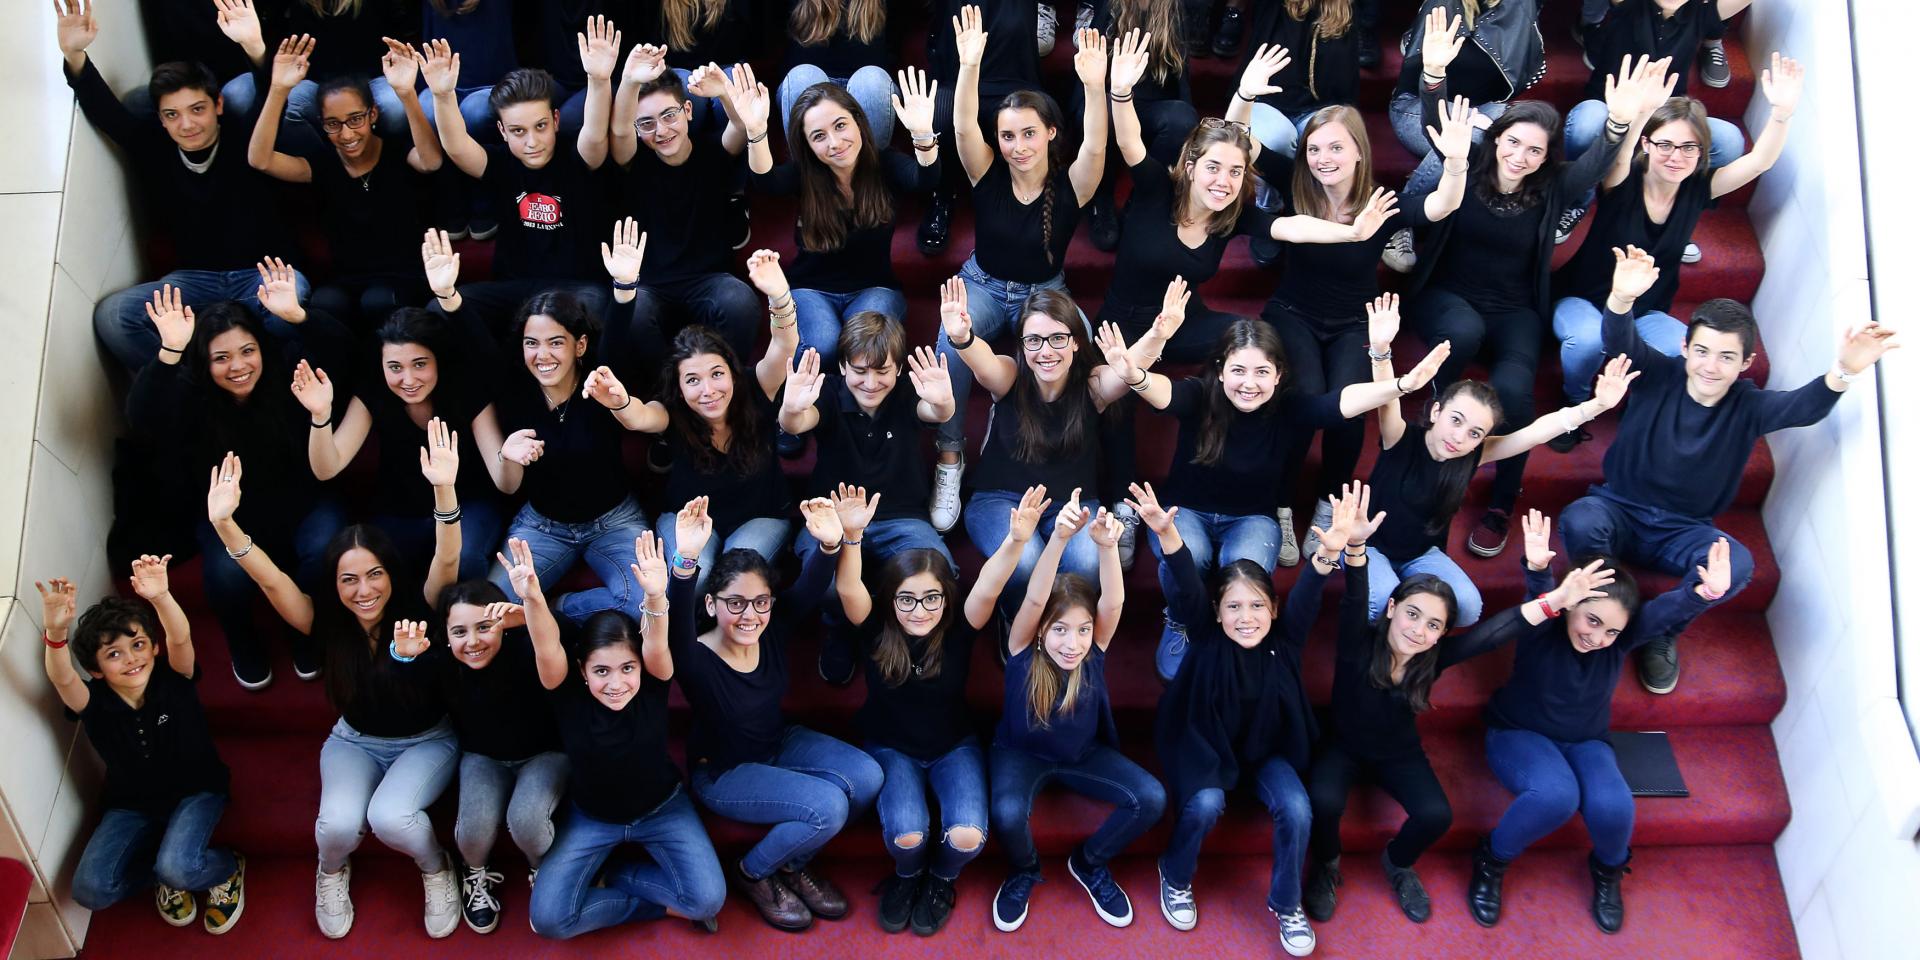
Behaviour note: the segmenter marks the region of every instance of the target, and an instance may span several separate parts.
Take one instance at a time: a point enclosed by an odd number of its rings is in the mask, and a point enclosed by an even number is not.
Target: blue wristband
[[[399,653],[397,647],[397,641],[390,641],[389,648],[390,656],[396,661],[404,663],[415,661],[416,656],[404,656]]]
[[[684,571],[691,571],[697,569],[699,560],[684,558],[676,550],[671,558],[671,565],[676,569]]]

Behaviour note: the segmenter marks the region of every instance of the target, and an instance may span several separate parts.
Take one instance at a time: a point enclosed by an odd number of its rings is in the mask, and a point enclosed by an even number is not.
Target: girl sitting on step
[[[447,937],[461,922],[454,865],[439,843],[426,809],[454,779],[459,752],[441,685],[441,651],[430,642],[426,621],[445,586],[455,581],[461,544],[460,511],[454,486],[458,471],[457,437],[437,419],[428,424],[429,442],[420,455],[421,471],[434,490],[435,550],[424,578],[416,578],[380,529],[359,523],[340,531],[329,543],[322,569],[329,572],[334,593],[316,598],[305,592],[233,519],[241,498],[242,463],[230,454],[212,474],[207,499],[208,517],[227,554],[258,584],[281,619],[319,645],[328,699],[341,714],[320,751],[321,795],[314,830],[319,853],[315,912],[320,931],[331,940],[345,936],[353,924],[349,858],[369,829],[386,844],[411,858],[420,871],[426,894],[425,925],[431,938]]]
[[[954,883],[961,869],[981,852],[986,836],[988,792],[982,751],[966,703],[966,686],[976,635],[990,623],[998,597],[1049,504],[1044,487],[1029,487],[1011,513],[1007,538],[987,560],[964,598],[950,560],[939,551],[923,548],[904,550],[884,559],[872,592],[864,585],[862,541],[881,496],[842,484],[833,500],[845,535],[835,585],[865,668],[867,696],[856,717],[872,756],[885,774],[877,808],[895,871],[880,887],[879,924],[890,933],[912,925],[917,935],[930,936],[944,925],[955,902]],[[941,831],[938,846],[929,854],[930,796],[938,803]]]
[[[1707,561],[1685,580],[1692,588],[1667,591],[1642,607],[1637,583],[1610,557],[1580,558],[1557,587],[1551,577],[1551,522],[1535,509],[1524,520],[1526,593],[1540,597],[1481,625],[1460,642],[1474,647],[1516,644],[1512,677],[1487,703],[1487,761],[1495,776],[1515,797],[1492,832],[1475,848],[1467,899],[1475,922],[1491,928],[1501,916],[1504,871],[1519,854],[1579,813],[1594,844],[1588,863],[1593,883],[1591,914],[1603,933],[1617,933],[1625,918],[1620,883],[1629,861],[1635,806],[1607,737],[1615,688],[1632,650],[1699,615],[1729,590],[1732,576],[1731,547],[1723,537],[1710,548]],[[1564,629],[1551,622],[1565,615]]]
[[[1107,865],[1159,819],[1165,807],[1165,790],[1151,774],[1120,752],[1105,677],[1106,652],[1119,625],[1125,591],[1118,551],[1121,523],[1104,509],[1091,521],[1076,488],[1056,513],[1052,534],[1033,569],[1024,599],[1009,629],[1003,713],[990,754],[991,826],[1006,852],[1013,871],[998,889],[992,908],[994,925],[1003,932],[1015,931],[1026,921],[1032,887],[1042,879],[1030,822],[1035,795],[1050,781],[1116,808],[1068,858],[1068,871],[1089,895],[1098,916],[1112,926],[1125,927],[1134,919],[1130,902]],[[1099,556],[1099,587],[1072,572],[1056,577],[1067,542],[1090,525]]]

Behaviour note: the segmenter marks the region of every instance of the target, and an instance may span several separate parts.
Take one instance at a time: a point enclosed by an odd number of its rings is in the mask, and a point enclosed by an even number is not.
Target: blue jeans
[[[1602,337],[1603,314],[1599,307],[1582,297],[1566,297],[1556,302],[1552,319],[1553,332],[1560,340],[1565,393],[1570,404],[1577,404],[1591,397],[1595,379],[1605,360]],[[1649,310],[1636,316],[1634,322],[1640,339],[1653,349],[1667,356],[1677,357],[1682,353],[1688,325],[1665,312]]]
[[[810,348],[818,352],[823,372],[837,373],[838,341],[842,325],[858,313],[871,311],[881,313],[902,324],[907,318],[907,302],[903,292],[895,288],[873,287],[849,293],[837,293],[808,289],[791,290],[796,309],[799,341],[796,355]]]
[[[1011,335],[1015,330],[1026,300],[1035,291],[1043,289],[1067,290],[1063,273],[1039,284],[1012,283],[1000,280],[985,273],[973,255],[961,265],[959,274],[967,289],[967,307],[974,336],[984,338],[989,343]],[[965,413],[974,378],[971,370],[951,346],[943,327],[937,337],[937,348],[946,356],[958,413],[938,428],[936,446],[943,451],[961,451],[964,443]]]
[[[562,523],[543,516],[530,504],[523,506],[510,525],[506,537],[526,540],[532,552],[537,576],[543,590],[552,588],[582,558],[604,586],[562,595],[554,605],[555,612],[577,625],[599,610],[634,610],[642,591],[631,574],[635,541],[648,527],[648,520],[636,501],[631,497],[595,520],[582,523]],[[496,567],[490,579],[513,599],[520,599],[503,570]]]
[[[1274,570],[1278,554],[1280,531],[1276,516],[1240,516],[1191,510],[1182,506],[1174,517],[1175,524],[1204,581],[1217,569],[1241,559],[1251,560],[1270,572]],[[1156,667],[1163,679],[1171,679],[1177,672],[1186,650],[1185,624],[1174,622],[1170,608],[1162,611],[1166,621],[1156,651]],[[1175,589],[1173,576],[1165,564],[1158,537],[1147,532],[1144,536],[1161,562],[1158,575],[1163,595],[1171,595]]]
[[[1376,549],[1368,548],[1369,617],[1375,619],[1380,616],[1395,589],[1401,581],[1419,574],[1430,574],[1437,577],[1453,589],[1457,606],[1457,621],[1449,625],[1449,630],[1470,626],[1479,621],[1483,611],[1483,599],[1475,584],[1450,556],[1438,548],[1430,548],[1424,553],[1402,564],[1396,564]]]
[[[1400,195],[1404,204],[1431,192],[1438,184],[1443,172],[1444,158],[1434,149],[1426,134],[1421,112],[1420,100],[1417,94],[1402,94],[1390,102],[1389,119],[1398,140],[1415,156],[1421,159]],[[1502,116],[1509,105],[1504,102],[1490,102],[1472,105],[1475,112],[1492,121]],[[1476,125],[1471,132],[1472,143],[1479,144],[1484,140],[1485,131]]]
[[[1150,773],[1109,745],[1096,743],[1081,761],[1069,764],[1046,760],[1020,750],[996,745],[990,752],[991,826],[1015,871],[1033,871],[1039,867],[1029,821],[1036,793],[1052,781],[1071,791],[1114,806],[1114,810],[1080,847],[1087,865],[1104,866],[1159,820],[1167,806],[1164,788]]]
[[[715,917],[725,903],[726,885],[721,865],[697,813],[683,788],[679,788],[657,807],[632,823],[620,824],[597,820],[571,805],[530,897],[529,919],[534,931],[545,937],[563,939],[630,921],[659,919],[670,909],[685,917],[703,920]],[[594,881],[611,852],[622,843],[643,846],[649,860],[624,862],[606,872],[601,886]]]
[[[1257,102],[1251,106],[1250,125],[1252,134],[1261,144],[1263,148],[1290,160],[1295,158],[1301,141],[1305,135],[1305,126],[1317,110],[1308,110],[1291,117],[1271,105]]]
[[[1486,734],[1487,762],[1497,778],[1516,796],[1489,837],[1493,856],[1510,861],[1580,812],[1593,844],[1594,855],[1603,865],[1616,866],[1627,861],[1635,814],[1634,798],[1619,770],[1613,747],[1605,740],[1558,742],[1532,731],[1491,727]]]
[[[869,744],[868,751],[885,774],[877,805],[883,837],[899,877],[912,877],[930,869],[933,875],[952,882],[964,866],[980,854],[987,834],[988,798],[983,752],[977,738],[970,737],[942,756],[927,762],[888,748]],[[929,790],[938,803],[941,827],[940,843],[930,854],[928,838],[932,817],[927,799]],[[955,847],[951,833],[960,827],[979,831],[979,843],[968,850]],[[901,844],[900,839],[914,835],[920,839],[911,845]]]
[[[1301,875],[1307,852],[1312,815],[1309,797],[1297,771],[1283,757],[1273,755],[1260,764],[1253,777],[1253,787],[1274,821],[1273,860],[1268,905],[1275,913],[1285,914],[1301,906]],[[1186,801],[1175,823],[1167,851],[1158,862],[1167,883],[1179,887],[1191,887],[1203,840],[1226,808],[1226,793],[1218,788],[1201,789]]]
[[[751,518],[730,531],[715,530],[698,558],[699,568],[696,577],[696,591],[704,592],[708,577],[722,550],[749,549],[759,554],[770,563],[774,562],[787,542],[792,524],[787,518]],[[654,530],[667,556],[671,558],[677,551],[676,513],[663,512]],[[627,563],[631,561],[631,538],[629,538]]]
[[[871,806],[882,787],[883,771],[870,755],[842,741],[794,724],[786,729],[776,756],[766,763],[744,763],[716,773],[710,763],[697,764],[690,777],[693,794],[713,813],[740,822],[774,826],[741,860],[742,869],[750,878],[765,878],[780,869],[801,867],[851,820],[860,816]]]
[[[1008,536],[1011,511],[1018,506],[1021,492],[982,490],[975,492],[966,505],[963,521],[970,540],[983,555],[991,556]],[[1026,543],[1013,572],[998,601],[999,610],[1010,619],[1018,609],[1026,593],[1027,585],[1053,527],[1058,512],[1065,504],[1072,491],[1050,491],[1053,504],[1042,517],[1036,534]],[[1092,539],[1090,522],[1067,543],[1059,563],[1059,573],[1076,573],[1098,583],[1098,549]],[[1100,505],[1093,491],[1083,490],[1081,504],[1092,516]]]
[[[504,520],[499,504],[490,498],[476,498],[460,504],[461,547],[458,574],[460,580],[483,578],[490,573],[496,552],[501,549]],[[372,518],[371,523],[389,534],[403,558],[414,564],[414,569],[425,570],[432,557],[436,523],[431,516],[382,514]]]
[[[170,813],[163,815],[122,808],[108,808],[85,846],[71,884],[74,901],[89,910],[100,911],[157,882],[182,891],[203,891],[229,878],[237,864],[229,850],[209,848],[209,841],[228,802],[225,794],[201,793],[182,798]]]
[[[197,309],[214,302],[232,300],[255,311],[270,334],[294,339],[297,330],[265,309],[254,296],[261,280],[256,269],[222,271],[181,269],[170,272],[156,281],[138,284],[103,297],[94,308],[93,323],[96,336],[108,352],[129,372],[136,372],[155,359],[162,342],[145,309],[163,285],[172,285],[180,294],[184,307]],[[312,289],[305,275],[296,271],[296,289],[301,303],[307,302]]]
[[[462,753],[459,770],[458,811],[453,833],[462,859],[469,866],[487,866],[502,822],[532,868],[539,869],[555,838],[554,812],[567,787],[569,764],[566,754],[551,750],[520,761],[503,761],[473,752]]]
[[[451,725],[445,720],[419,735],[402,738],[373,737],[358,732],[343,719],[336,721],[320,752],[321,796],[314,828],[321,869],[331,873],[341,870],[370,827],[381,841],[412,859],[422,873],[442,869],[446,860],[427,810],[452,781],[458,766],[459,749]]]
[[[270,668],[271,657],[262,639],[254,617],[255,600],[262,595],[259,587],[229,554],[209,522],[202,520],[196,526],[196,539],[201,553],[203,590],[224,635],[237,671],[250,679],[263,676]],[[328,543],[346,524],[345,508],[336,500],[322,496],[290,532],[261,528],[254,532],[257,541],[272,554],[293,558],[293,576],[302,589],[312,592],[329,589],[330,574],[321,570]],[[290,639],[305,662],[316,663],[312,638],[289,629]]]
[[[889,144],[895,123],[892,101],[894,82],[885,69],[874,65],[862,66],[850,77],[842,78],[830,77],[818,67],[810,64],[798,64],[791,69],[779,85],[776,96],[779,110],[777,120],[790,143],[803,143],[806,137],[794,137],[788,131],[793,105],[805,90],[817,84],[830,82],[845,89],[859,105],[867,120],[875,149],[884,151]]]
[[[1753,577],[1754,561],[1751,552],[1736,539],[1707,522],[1648,505],[1629,502],[1598,485],[1563,510],[1559,519],[1561,535],[1569,556],[1603,554],[1683,578],[1675,590],[1691,590],[1699,582],[1694,568],[1705,565],[1712,543],[1725,536],[1730,546],[1731,583],[1727,593],[1708,607],[1723,605],[1747,586]],[[1674,625],[1673,634],[1683,631],[1691,620]]]
[[[1577,104],[1567,114],[1564,137],[1567,159],[1576,159],[1601,138],[1608,114],[1606,105],[1600,100],[1586,100]],[[1710,139],[1708,162],[1709,170],[1721,167],[1744,155],[1746,144],[1744,134],[1734,123],[1708,116],[1707,123]],[[1594,193],[1590,190],[1580,205],[1585,206],[1593,203]]]

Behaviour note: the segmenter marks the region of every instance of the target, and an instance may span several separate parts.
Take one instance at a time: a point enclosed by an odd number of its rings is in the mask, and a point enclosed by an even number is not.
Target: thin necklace
[[[556,412],[558,423],[564,423],[573,397],[570,392],[566,399],[556,406],[549,402],[549,406],[550,412]]]

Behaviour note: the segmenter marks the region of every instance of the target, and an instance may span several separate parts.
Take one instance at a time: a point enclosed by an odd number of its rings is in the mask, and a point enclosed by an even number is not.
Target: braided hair
[[[1042,210],[1042,241],[1048,264],[1056,265],[1056,257],[1052,249],[1053,223],[1057,175],[1063,164],[1060,154],[1059,138],[1055,136],[1049,140],[1047,150],[1047,168],[1044,176],[1041,200]],[[1036,112],[1042,126],[1052,134],[1061,127],[1061,114],[1057,103],[1047,93],[1031,90],[1018,90],[1006,95],[997,106],[997,115],[1008,111],[1026,109]]]

